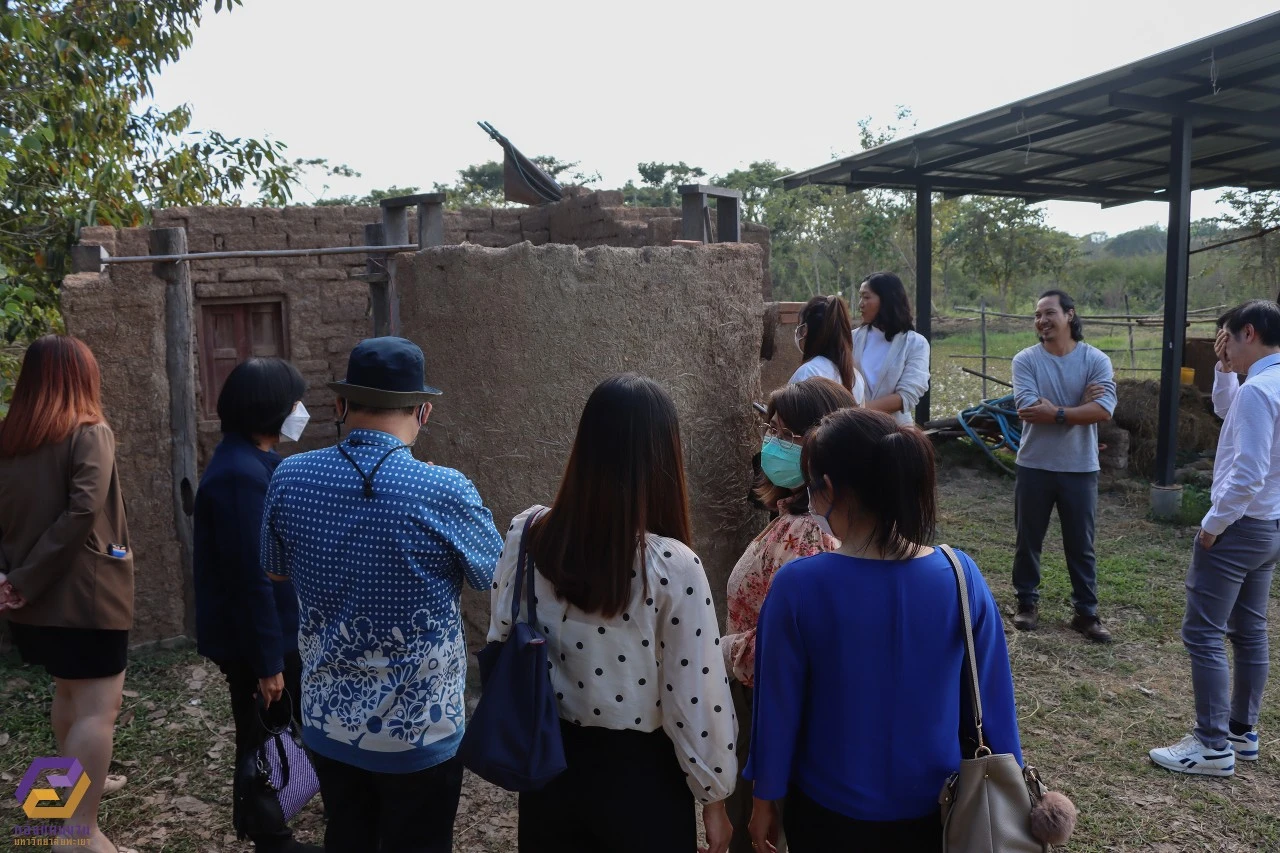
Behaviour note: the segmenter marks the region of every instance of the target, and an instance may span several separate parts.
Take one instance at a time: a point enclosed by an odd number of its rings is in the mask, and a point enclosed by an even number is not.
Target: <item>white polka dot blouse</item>
[[[717,619],[704,569],[694,551],[677,541],[647,533],[645,550],[637,559],[630,603],[613,618],[585,612],[558,598],[553,587],[540,573],[534,572],[538,622],[535,627],[546,637],[552,679],[562,719],[578,725],[649,732],[662,728],[671,740],[697,801],[705,803],[723,800],[733,789],[737,774],[735,747],[737,725],[721,650]],[[513,519],[494,577],[489,642],[505,640],[510,630],[511,602],[520,540],[527,515],[543,508],[534,506]]]

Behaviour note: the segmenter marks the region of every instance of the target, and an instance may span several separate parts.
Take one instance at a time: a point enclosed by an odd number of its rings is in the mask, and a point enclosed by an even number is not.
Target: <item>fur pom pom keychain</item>
[[[1030,819],[1032,835],[1041,842],[1052,846],[1066,844],[1074,829],[1078,815],[1078,810],[1072,801],[1062,793],[1054,791],[1046,791],[1031,810]]]

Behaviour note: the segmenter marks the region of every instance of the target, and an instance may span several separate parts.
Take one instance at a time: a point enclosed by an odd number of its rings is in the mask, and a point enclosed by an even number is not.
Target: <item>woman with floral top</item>
[[[768,423],[762,425],[761,476],[755,492],[768,509],[781,513],[751,543],[734,568],[728,582],[726,631],[721,646],[733,693],[740,733],[738,754],[740,766],[745,764],[750,733],[756,629],[759,613],[774,573],[788,561],[836,549],[840,543],[820,528],[808,511],[808,501],[800,461],[805,434],[830,412],[857,406],[850,390],[829,379],[814,377],[773,392],[766,413]],[[727,808],[735,831],[730,853],[750,853],[752,847],[746,829],[752,806],[752,784],[741,777]]]
[[[704,567],[691,548],[688,502],[677,414],[671,398],[657,383],[632,373],[602,381],[587,401],[560,487],[551,509],[534,506],[514,518],[494,579],[489,642],[507,639],[519,545],[529,518],[527,555],[532,564],[538,625],[546,639],[551,681],[557,696],[567,770],[543,789],[519,796],[519,853],[693,853],[698,847],[694,803],[702,805],[708,853],[726,853],[731,831],[724,804],[737,779],[737,729],[715,611]]]

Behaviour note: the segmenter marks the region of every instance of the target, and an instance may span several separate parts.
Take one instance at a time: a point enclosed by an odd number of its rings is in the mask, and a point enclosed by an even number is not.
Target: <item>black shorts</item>
[[[66,679],[90,679],[112,677],[126,669],[129,631],[125,630],[91,629],[30,625],[10,622],[9,626],[16,647],[24,663],[41,665],[52,677]]]

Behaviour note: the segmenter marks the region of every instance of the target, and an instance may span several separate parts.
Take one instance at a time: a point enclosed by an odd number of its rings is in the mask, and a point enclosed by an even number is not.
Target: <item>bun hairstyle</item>
[[[890,415],[868,408],[842,409],[826,416],[805,442],[801,463],[812,488],[821,488],[828,477],[834,490],[833,500],[847,500],[853,511],[874,518],[875,525],[865,545],[875,544],[888,559],[903,559],[918,545],[930,543],[935,533],[937,512],[935,454],[931,443],[915,425],[899,425]]]
[[[803,350],[803,361],[807,362],[818,356],[824,356],[833,362],[839,371],[842,385],[852,390],[855,380],[852,346],[852,329],[849,309],[840,295],[827,296],[816,296],[809,300],[800,311],[799,320],[806,328]]]

